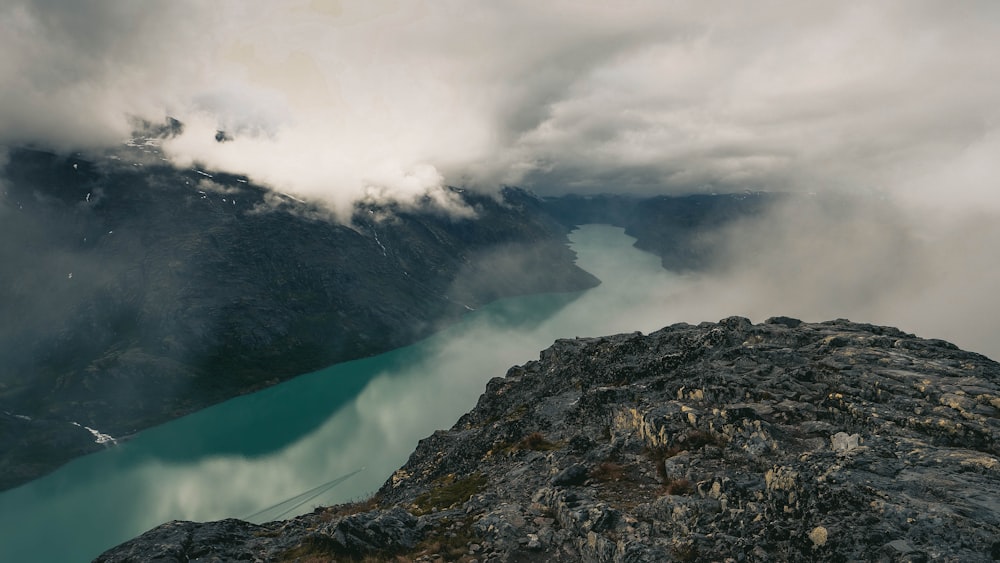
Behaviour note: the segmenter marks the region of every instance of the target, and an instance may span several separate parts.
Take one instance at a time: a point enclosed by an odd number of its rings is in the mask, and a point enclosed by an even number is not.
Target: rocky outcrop
[[[988,561],[1000,559],[1000,364],[939,340],[924,340],[896,329],[838,321],[813,324],[778,317],[757,325],[736,316],[716,323],[671,326],[644,337],[641,333],[558,341],[536,360],[491,381],[476,407],[451,428],[423,439],[411,457],[367,503],[319,509],[296,519],[257,526],[232,520],[203,524],[171,522],[100,556],[100,562],[215,560],[305,561],[372,559],[490,561]]]

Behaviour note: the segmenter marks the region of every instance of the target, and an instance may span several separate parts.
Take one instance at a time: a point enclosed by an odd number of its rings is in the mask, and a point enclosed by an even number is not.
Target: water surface
[[[140,433],[127,443],[76,460],[45,477],[0,495],[0,561],[72,562],[90,560],[104,550],[161,523],[175,519],[204,521],[247,516],[322,484],[362,469],[320,496],[287,513],[284,518],[308,511],[316,506],[360,499],[377,489],[404,462],[419,440],[437,429],[450,427],[462,414],[472,408],[490,378],[503,375],[509,367],[534,359],[557,338],[653,330],[674,322],[665,304],[683,281],[660,267],[659,258],[636,249],[621,228],[588,224],[570,235],[580,266],[602,280],[602,285],[582,293],[539,295],[502,300],[469,314],[459,323],[419,343],[367,359],[335,365],[248,396],[239,397]],[[289,507],[284,505],[263,516],[275,517]]]

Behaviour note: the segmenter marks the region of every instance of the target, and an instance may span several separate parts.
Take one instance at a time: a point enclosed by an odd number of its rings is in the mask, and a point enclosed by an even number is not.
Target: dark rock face
[[[28,150],[12,151],[0,181],[0,317],[6,321],[0,327],[0,490],[46,473],[72,457],[102,448],[85,426],[117,438],[203,407],[329,365],[410,344],[479,305],[501,297],[542,292],[579,291],[599,283],[574,265],[575,256],[566,245],[566,228],[542,211],[539,200],[520,190],[505,190],[501,200],[468,192],[453,193],[476,217],[450,217],[431,205],[409,209],[370,205],[359,207],[350,226],[337,223],[319,209],[272,193],[237,177],[168,167],[160,160],[155,144],[140,144],[94,162]]]
[[[369,503],[321,509],[296,519],[256,526],[234,522],[167,524],[100,556],[99,562],[202,559],[319,560],[402,556],[417,560],[542,561],[992,561],[1000,555],[1000,364],[942,341],[919,339],[896,329],[838,321],[813,324],[779,317],[758,325],[736,317],[713,323],[675,325],[646,336],[638,333],[591,339],[559,340],[536,360],[491,381],[476,407],[451,428],[428,437]]]

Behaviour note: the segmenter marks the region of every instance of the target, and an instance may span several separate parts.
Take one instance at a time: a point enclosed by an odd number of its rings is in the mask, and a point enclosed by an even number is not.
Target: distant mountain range
[[[139,430],[325,366],[378,353],[414,342],[483,304],[502,297],[534,293],[580,291],[600,282],[576,266],[565,235],[573,225],[592,222],[619,224],[639,240],[637,246],[659,254],[668,269],[704,268],[715,250],[713,232],[730,221],[761,212],[774,198],[765,194],[643,198],[608,196],[543,198],[508,187],[495,197],[457,189],[453,193],[475,212],[475,218],[451,217],[429,203],[415,207],[358,205],[350,225],[337,223],[320,207],[266,189],[234,175],[171,167],[161,158],[155,137],[137,138],[118,151],[100,157],[62,156],[35,149],[12,149],[2,175],[0,202],[0,447],[0,489],[13,487],[46,473],[74,457],[96,451]]]

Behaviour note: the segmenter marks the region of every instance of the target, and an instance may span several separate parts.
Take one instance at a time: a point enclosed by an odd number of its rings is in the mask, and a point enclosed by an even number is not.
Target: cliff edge
[[[734,316],[716,323],[674,325],[653,333],[557,341],[535,360],[490,381],[478,404],[453,427],[424,439],[406,462],[369,501],[320,509],[295,519],[257,525],[241,521],[167,523],[100,556],[99,562],[217,560],[276,561],[385,560],[414,561],[769,561],[773,560],[872,561],[992,561],[1000,557],[1000,364],[942,341],[921,339],[900,330],[839,320],[814,324],[783,317],[756,324]]]

